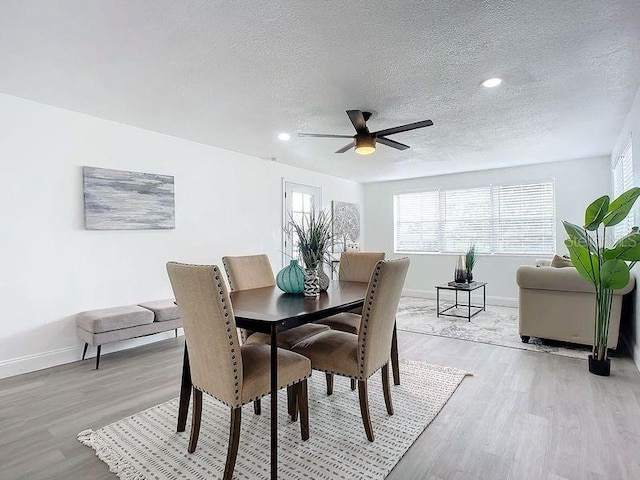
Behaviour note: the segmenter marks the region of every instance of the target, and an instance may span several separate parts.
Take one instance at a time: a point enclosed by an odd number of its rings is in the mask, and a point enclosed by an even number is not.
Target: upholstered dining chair
[[[222,259],[229,283],[231,291],[237,291],[276,286],[276,282],[269,258],[265,253],[255,255],[233,256],[224,256]],[[278,333],[278,347],[288,349],[295,344],[313,335],[329,329],[330,327],[324,325],[306,324]],[[240,328],[242,343],[247,344],[270,344],[270,335],[265,333],[253,332]],[[288,388],[288,394],[290,414],[295,415],[294,393],[292,388]],[[259,399],[254,402],[254,411],[258,416],[261,412],[261,403]]]
[[[340,257],[338,278],[342,281],[348,281],[368,283],[378,261],[385,259],[385,252],[343,252]],[[341,313],[316,321],[315,323],[327,325],[333,330],[342,331],[358,335],[361,321],[362,308],[358,308],[348,312]],[[327,394],[331,395],[333,391],[333,375],[327,372],[326,376],[327,390]],[[351,380],[351,387],[353,391],[356,387],[355,380]],[[397,357],[397,348],[394,348],[394,352]],[[398,360],[395,357],[394,362]]]
[[[315,335],[293,346],[292,351],[310,358],[313,369],[348,377],[357,381],[362,419],[368,440],[374,442],[374,435],[369,412],[367,388],[368,378],[378,370],[382,370],[382,383],[386,407],[389,415],[393,415],[388,372],[389,358],[396,313],[409,264],[408,257],[396,260],[382,260],[377,263],[369,282],[362,317],[362,321],[358,335],[336,330],[332,330]]]
[[[202,409],[202,391],[231,408],[230,436],[223,479],[228,480],[232,479],[239,443],[242,406],[252,401],[270,393],[270,347],[266,345],[240,345],[236,330],[235,320],[227,289],[218,267],[214,265],[190,265],[170,261],[167,265],[167,271],[181,315],[188,349],[193,387],[193,408],[191,432],[188,448],[189,453],[194,453],[198,441]],[[283,349],[277,350],[278,373],[278,388],[293,385],[296,391],[300,420],[302,440],[309,438],[307,380],[311,373],[310,361],[303,356]]]

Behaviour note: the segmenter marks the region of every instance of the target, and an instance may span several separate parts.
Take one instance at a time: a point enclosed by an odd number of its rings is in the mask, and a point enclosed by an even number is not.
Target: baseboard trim
[[[518,307],[518,299],[516,298],[495,296],[487,296],[486,300],[488,305],[514,307]],[[434,291],[410,289],[403,289],[402,294],[405,296],[431,299],[436,300],[436,292]],[[477,300],[474,300],[473,303],[475,304]]]
[[[82,358],[83,343],[77,345],[0,361],[0,379],[36,371],[78,361]],[[124,350],[167,339],[174,336],[173,330],[169,332],[163,332],[145,337],[140,337],[135,339],[125,340],[104,345],[102,351],[103,355],[117,351]],[[90,347],[87,353],[87,358],[94,357],[96,352],[95,348]],[[179,327],[178,332],[179,336],[183,335],[183,330]]]
[[[0,378],[4,378],[22,374],[76,361],[81,359],[82,347],[76,346],[72,346],[54,350],[15,358],[2,361],[0,361]]]

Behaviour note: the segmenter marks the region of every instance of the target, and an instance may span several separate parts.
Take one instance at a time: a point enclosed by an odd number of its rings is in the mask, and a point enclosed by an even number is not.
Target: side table
[[[476,315],[482,311],[486,311],[486,282],[474,282],[462,284],[453,282],[446,284],[436,285],[437,303],[437,317],[446,316],[461,318],[466,318],[469,322]],[[440,307],[440,291],[442,290],[455,291],[455,304],[441,310]],[[471,301],[471,292],[481,288],[482,288],[483,294],[483,301],[482,305],[473,305]],[[458,300],[458,292],[468,292],[468,300],[467,304],[460,304]],[[454,313],[445,313],[459,307],[467,307],[467,315],[461,315]]]

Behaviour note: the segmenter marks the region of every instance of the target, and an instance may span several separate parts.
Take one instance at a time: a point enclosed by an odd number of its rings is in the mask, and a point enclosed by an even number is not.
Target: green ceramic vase
[[[287,293],[302,293],[304,290],[304,272],[298,264],[298,260],[291,260],[289,265],[283,269],[277,274],[276,281],[277,286],[283,291]]]

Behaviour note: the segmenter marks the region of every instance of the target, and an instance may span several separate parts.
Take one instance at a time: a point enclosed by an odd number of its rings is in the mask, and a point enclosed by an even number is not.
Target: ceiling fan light
[[[356,135],[356,141],[355,152],[360,155],[367,155],[371,154],[375,152],[375,139],[371,137],[365,136],[361,137]]]

